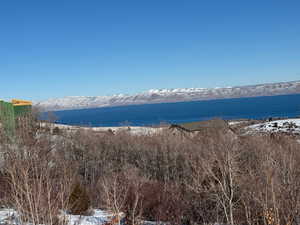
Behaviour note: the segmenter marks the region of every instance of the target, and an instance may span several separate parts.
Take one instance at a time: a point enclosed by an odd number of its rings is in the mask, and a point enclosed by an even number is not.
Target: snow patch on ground
[[[248,120],[245,120],[241,121],[229,121],[228,124],[229,126],[233,126],[238,125],[249,122]]]
[[[70,225],[101,225],[106,223],[110,221],[114,216],[114,214],[100,210],[94,210],[94,211],[93,215],[89,216],[72,215],[66,214],[65,217]]]
[[[67,221],[69,225],[103,225],[111,220],[114,216],[115,215],[101,210],[94,210],[92,215],[90,216],[81,216],[77,215],[63,214],[62,217]],[[19,225],[22,223],[18,220],[18,216],[16,211],[12,209],[0,209],[0,224],[3,225],[11,224],[15,225]]]
[[[141,135],[154,135],[159,133],[163,131],[164,128],[145,127],[137,126],[132,126],[112,127],[91,127],[73,126],[61,124],[55,124],[41,123],[42,128],[43,127],[48,127],[46,126],[53,128],[57,127],[60,129],[75,131],[80,129],[82,130],[100,132],[112,132],[115,134],[121,132],[126,132],[132,135],[140,136]]]
[[[104,225],[109,223],[115,216],[115,214],[105,211],[97,209],[92,211],[93,212],[91,216],[87,216],[73,215],[63,213],[61,216],[68,222],[68,225]],[[18,215],[16,211],[12,209],[0,208],[0,225],[19,225],[23,224],[18,220]],[[144,220],[143,225],[167,225],[167,223],[157,222],[145,221]],[[124,216],[123,214],[119,216],[122,218]],[[29,223],[26,225],[30,225]]]
[[[269,122],[261,123],[249,126],[246,129],[254,131],[263,132],[282,133],[299,134],[300,136],[300,119],[287,119],[283,120],[278,120]]]
[[[14,210],[10,209],[7,209],[3,208],[5,209],[0,209],[0,225],[9,224],[17,224],[16,212]]]

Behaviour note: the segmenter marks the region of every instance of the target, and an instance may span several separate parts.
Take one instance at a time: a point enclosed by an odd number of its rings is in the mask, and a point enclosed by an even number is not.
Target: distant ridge
[[[76,96],[52,99],[44,101],[36,102],[34,105],[45,111],[53,111],[77,109],[82,109],[115,106],[136,105],[143,104],[166,103],[175,102],[190,101],[205,100],[246,97],[269,96],[279,95],[294,94],[300,93],[300,81],[293,81],[289,82],[272,83],[264,84],[233,87],[219,88],[189,88],[167,89],[152,89],[148,91],[133,95],[120,94],[116,95],[108,96],[86,97],[82,96]]]

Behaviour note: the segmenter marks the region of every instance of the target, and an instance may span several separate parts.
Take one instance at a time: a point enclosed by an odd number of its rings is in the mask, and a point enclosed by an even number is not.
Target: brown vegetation
[[[54,135],[26,121],[25,125],[21,126],[14,138],[1,137],[0,162],[0,201],[14,208],[22,215],[22,219],[37,224],[58,224],[59,209],[68,210],[77,181],[85,188],[84,207],[75,213],[81,214],[90,208],[100,208],[110,210],[117,216],[124,212],[127,224],[140,224],[141,220],[167,221],[173,224],[204,224],[208,223],[290,225],[299,223],[300,201],[300,145],[291,137],[280,135],[275,137],[261,136],[249,136],[230,138],[225,130],[211,129],[188,138],[179,138],[168,131],[153,136],[132,136],[126,133],[99,136],[91,131],[66,132],[62,130]]]

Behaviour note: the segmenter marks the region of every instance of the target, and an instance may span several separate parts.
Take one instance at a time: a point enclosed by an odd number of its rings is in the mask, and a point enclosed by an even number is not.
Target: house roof
[[[179,124],[174,124],[169,127],[172,128],[177,128],[186,131],[190,132],[195,131],[199,131],[205,129],[224,129],[228,127],[228,125],[226,121],[219,119],[212,119],[214,120],[202,121],[194,122]]]

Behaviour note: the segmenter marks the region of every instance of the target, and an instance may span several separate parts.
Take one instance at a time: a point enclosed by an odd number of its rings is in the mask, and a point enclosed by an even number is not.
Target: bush
[[[54,134],[52,135],[57,135],[61,134],[61,129],[59,127],[55,127],[52,132]]]
[[[69,213],[70,213],[74,215],[89,215],[89,212],[91,205],[90,199],[88,195],[85,187],[83,186],[78,182],[74,185],[74,187],[69,197],[68,206],[69,204]]]

